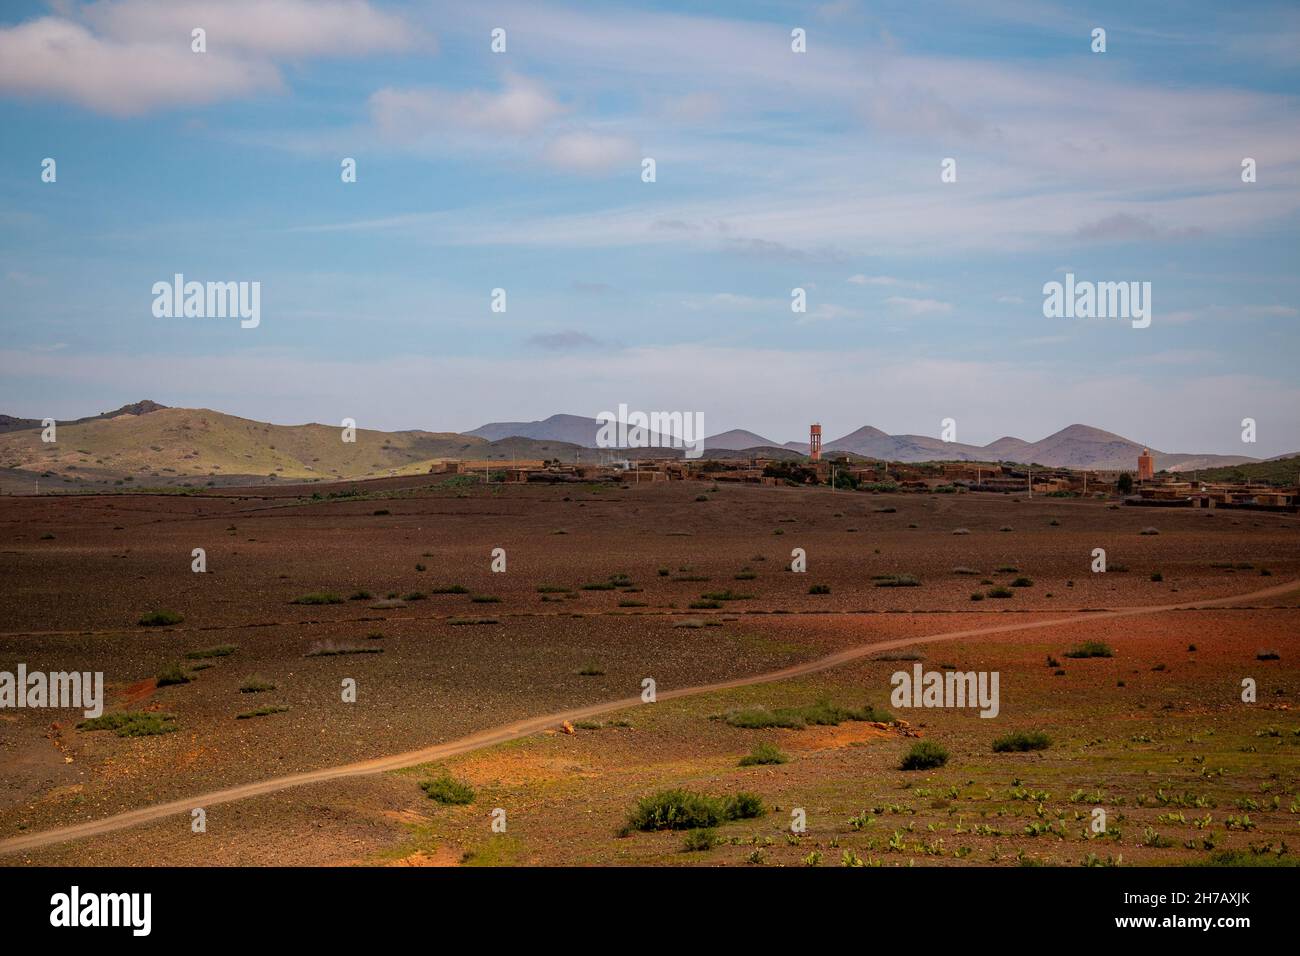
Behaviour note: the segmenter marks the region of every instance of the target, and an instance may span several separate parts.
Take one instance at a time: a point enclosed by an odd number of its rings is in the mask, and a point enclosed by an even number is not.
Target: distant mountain
[[[825,453],[846,453],[874,459],[903,462],[942,460],[971,461],[1004,461],[1058,467],[1135,471],[1144,445],[1116,434],[1082,424],[1073,424],[1035,443],[1007,435],[983,446],[943,441],[935,437],[909,434],[892,435],[868,425],[822,445]],[[466,434],[492,439],[515,436],[541,440],[558,440],[594,449],[599,423],[594,419],[570,415],[555,415],[542,421],[487,424]],[[753,452],[751,457],[764,455],[764,449],[807,455],[808,442],[777,443],[746,429],[735,429],[706,438],[705,448],[723,452]],[[1251,457],[1166,453],[1151,449],[1157,470],[1183,471],[1257,461]]]
[[[739,429],[735,429],[705,438],[705,449],[735,450],[743,450],[764,447],[783,447],[778,443],[750,431]]]
[[[529,422],[502,422],[486,424],[464,434],[494,441],[509,437],[515,437],[566,442],[584,447],[595,448],[596,436],[601,424],[595,419],[566,414],[555,414],[544,420]]]
[[[493,441],[510,437],[527,438],[540,441],[558,441],[592,449],[598,448],[597,437],[602,425],[597,419],[565,414],[555,414],[544,420],[529,422],[500,422],[486,424],[464,434]],[[660,447],[671,444],[652,432],[649,436],[650,445]],[[753,436],[760,444],[766,440]]]
[[[115,480],[156,483],[277,477],[286,479],[355,478],[426,473],[433,462],[444,459],[508,461],[522,459],[595,460],[599,457],[680,457],[667,438],[651,435],[652,447],[592,456],[601,425],[595,418],[558,414],[540,421],[490,423],[465,434],[445,432],[357,430],[355,443],[340,442],[340,428],[320,424],[272,425],[204,409],[171,408],[146,400],[93,416],[59,423],[57,444],[40,442],[40,421],[0,415],[0,466],[17,475],[56,476],[67,482]],[[919,435],[891,435],[867,425],[823,445],[826,453],[897,462],[944,461],[1002,461],[1058,467],[1135,471],[1143,445],[1116,434],[1075,423],[1034,443],[1008,435],[981,447]],[[735,429],[705,438],[705,456],[740,460],[753,457],[798,458],[808,454],[806,442],[777,443],[755,432]],[[1245,456],[1167,453],[1152,449],[1156,469],[1182,473],[1257,464],[1259,460]],[[1260,472],[1290,474],[1294,461]]]
[[[138,416],[164,409],[168,407],[149,400],[142,401],[122,406],[116,410],[68,421],[57,421],[57,426],[71,425],[128,415]],[[38,429],[42,427],[42,419],[26,419],[0,414],[0,434],[27,429]]]

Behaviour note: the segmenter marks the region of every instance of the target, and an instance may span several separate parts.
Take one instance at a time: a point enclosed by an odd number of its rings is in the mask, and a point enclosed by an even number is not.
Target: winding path
[[[537,733],[566,721],[573,722],[642,704],[639,695],[540,716],[480,731],[469,736],[417,750],[263,780],[154,805],[79,824],[26,834],[0,841],[0,855],[26,851],[83,838],[102,835],[190,811],[196,807],[207,807],[335,779],[382,773],[452,757]],[[1300,579],[1242,595],[1172,604],[1090,612],[1069,617],[959,630],[855,646],[817,659],[769,672],[719,682],[658,692],[657,699],[661,701],[798,677],[837,667],[883,651],[915,645],[1125,617],[1222,606],[1277,597],[1300,587]]]

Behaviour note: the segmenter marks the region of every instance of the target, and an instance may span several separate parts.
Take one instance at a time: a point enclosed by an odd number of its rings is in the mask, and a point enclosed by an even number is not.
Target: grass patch
[[[438,778],[420,783],[421,787],[429,798],[439,803],[447,805],[467,805],[473,802],[475,795],[473,787],[466,782],[454,779],[449,774],[445,773]]]
[[[789,760],[788,756],[771,743],[758,743],[749,754],[741,758],[738,765],[742,767],[750,766],[783,764]]]
[[[1014,592],[1007,588],[1003,587],[994,587],[987,592],[987,597],[993,599],[1007,599],[1013,597]]]
[[[313,592],[301,596],[290,602],[291,604],[304,605],[331,605],[344,603],[344,599],[340,595],[330,592]]]
[[[431,593],[435,595],[456,594],[465,594],[469,593],[469,589],[459,584],[451,584],[453,585],[444,586],[431,589]]]
[[[1017,731],[996,739],[991,747],[995,753],[1014,752],[1023,752],[1046,749],[1051,746],[1051,741],[1047,734],[1037,731]]]
[[[1114,656],[1113,649],[1103,642],[1094,640],[1083,642],[1065,653],[1065,657],[1075,659],[1098,658],[1108,658]]]
[[[202,649],[186,652],[185,657],[190,660],[200,660],[233,655],[237,650],[236,645],[224,644]]]
[[[875,709],[869,705],[859,708],[842,708],[823,699],[813,704],[802,707],[787,707],[771,709],[759,706],[729,711],[721,717],[730,726],[747,729],[763,729],[775,727],[791,729],[801,729],[809,725],[823,725],[834,726],[847,721],[868,721],[890,723],[895,718],[887,712]]]
[[[255,674],[245,678],[241,684],[239,689],[241,693],[255,693],[274,690],[276,685],[263,676]]]
[[[316,644],[306,653],[306,657],[329,656],[337,656],[353,654],[372,654],[383,653],[383,647],[369,647],[340,644],[327,640]]]
[[[447,621],[448,624],[453,626],[476,625],[491,625],[500,623],[497,618],[487,617],[480,617],[476,618],[454,618]]]
[[[158,712],[119,712],[81,721],[77,725],[78,729],[89,731],[112,730],[120,737],[134,737],[158,735],[174,732],[178,729],[175,723],[176,718],[173,714]]]
[[[192,678],[178,665],[172,665],[160,672],[156,679],[156,686],[160,687],[185,684],[191,682]]]
[[[915,587],[920,585],[920,581],[915,576],[903,574],[904,575],[891,575],[878,577],[875,581],[875,587]]]
[[[811,595],[827,595],[831,593],[830,585],[820,584],[815,584],[809,587],[808,593]]]
[[[138,621],[138,625],[147,627],[168,626],[181,623],[185,618],[180,613],[168,610],[158,610],[145,613]]]

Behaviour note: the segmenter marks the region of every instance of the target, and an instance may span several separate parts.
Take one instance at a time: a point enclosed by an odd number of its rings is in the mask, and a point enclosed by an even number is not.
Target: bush
[[[184,656],[191,660],[199,660],[209,658],[229,656],[235,653],[238,648],[234,645],[226,644],[188,652]]]
[[[1017,731],[1001,737],[994,741],[992,748],[995,753],[1014,752],[1022,752],[1047,749],[1051,743],[1050,738],[1044,733],[1036,731]]]
[[[169,610],[159,610],[146,613],[138,621],[139,626],[168,626],[178,624],[184,620],[183,615]]]
[[[801,729],[810,724],[834,726],[846,721],[867,721],[889,723],[893,721],[892,715],[884,711],[879,711],[868,705],[858,709],[842,708],[824,699],[812,705],[771,709],[760,706],[730,711],[723,718],[729,726],[747,729],[763,729],[773,727]]]
[[[430,799],[443,804],[454,805],[468,805],[475,799],[475,790],[467,783],[454,779],[449,774],[445,773],[438,778],[421,783],[421,787]]]
[[[975,601],[980,601],[984,600],[984,595],[980,592],[973,592],[970,596],[970,600]]]
[[[239,689],[241,693],[255,693],[274,690],[276,685],[263,676],[255,674],[248,677],[242,682]]]
[[[289,603],[300,605],[330,605],[343,603],[344,599],[340,595],[330,592],[315,592],[303,595],[295,599]]]
[[[372,593],[364,589],[360,589],[353,592],[349,597],[349,601],[370,600],[372,597]]]
[[[434,588],[430,592],[435,595],[454,594],[464,594],[469,593],[468,589],[462,585],[457,584]]]
[[[718,798],[675,787],[641,798],[629,816],[628,828],[642,831],[661,830],[689,830],[710,829],[725,821],[760,817],[767,811],[761,800],[756,794],[744,792],[725,798]]]
[[[707,829],[716,827],[723,819],[721,800],[683,789],[677,788],[658,792],[640,799],[629,816],[628,824],[631,829],[646,831],[670,829],[676,830]]]
[[[1095,641],[1086,641],[1066,652],[1065,656],[1069,658],[1081,659],[1086,658],[1106,658],[1113,657],[1113,651],[1105,642]]]
[[[156,679],[156,686],[161,687],[189,683],[192,679],[189,675],[185,673],[179,665],[173,665],[160,672]]]
[[[686,836],[683,842],[683,852],[698,852],[710,850],[717,845],[719,841],[715,829],[692,829]]]
[[[1032,580],[1026,577],[1019,577],[1011,582],[1011,587],[1018,588],[1026,588],[1034,586]]]
[[[915,587],[920,585],[919,580],[911,575],[891,575],[879,577],[875,582],[875,587]]]
[[[934,769],[946,765],[949,755],[945,748],[931,741],[921,741],[914,745],[899,765],[899,769],[904,771]]]
[[[996,587],[991,589],[987,593],[987,597],[994,599],[1005,599],[1013,597],[1014,592],[1007,588],[1001,587]]]
[[[829,586],[824,584],[815,584],[810,587],[808,593],[811,595],[826,595],[831,593],[831,590]]]
[[[78,729],[87,731],[112,730],[120,737],[132,737],[156,735],[174,732],[178,729],[175,725],[176,716],[172,714],[157,712],[119,712],[81,721],[77,725]]]
[[[758,743],[750,753],[740,759],[739,766],[769,765],[782,764],[788,761],[789,757],[775,746],[769,743]]]

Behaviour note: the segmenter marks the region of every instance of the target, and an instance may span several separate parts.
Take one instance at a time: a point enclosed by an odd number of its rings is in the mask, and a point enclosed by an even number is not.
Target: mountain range
[[[1033,463],[1051,467],[1085,468],[1102,470],[1135,469],[1144,445],[1131,439],[1084,424],[1073,424],[1034,443],[1008,435],[983,446],[944,441],[933,437],[909,434],[892,435],[868,425],[823,444],[823,453],[839,452],[874,459],[902,462],[944,460]],[[592,418],[562,414],[538,421],[489,423],[466,434],[495,439],[513,436],[564,441],[587,448],[596,448],[595,436],[601,424]],[[800,455],[808,454],[808,443],[773,441],[753,431],[736,429],[705,437],[705,455],[722,451],[757,455],[772,449]],[[1157,470],[1182,471],[1255,462],[1261,460],[1247,456],[1165,452],[1151,449]]]
[[[601,456],[676,457],[681,451],[650,448],[628,451],[596,449],[597,419],[561,414],[533,422],[492,422],[466,433],[409,430],[389,432],[357,429],[355,442],[342,442],[340,426],[320,424],[274,425],[206,409],[172,408],[147,400],[91,416],[58,423],[56,443],[41,442],[42,421],[0,415],[0,485],[21,489],[42,478],[74,485],[134,482],[151,485],[184,483],[245,484],[276,478],[299,481],[423,474],[438,460],[489,460],[552,459],[589,461]],[[824,451],[897,462],[936,460],[1005,461],[1056,467],[1135,471],[1141,443],[1087,425],[1073,424],[1034,443],[1007,436],[983,446],[947,442],[921,435],[891,435],[867,425],[824,444]],[[807,455],[806,443],[778,443],[752,431],[737,429],[706,437],[704,457],[740,459],[757,456],[792,459]],[[1157,469],[1185,471],[1258,462],[1246,456],[1153,452]]]

